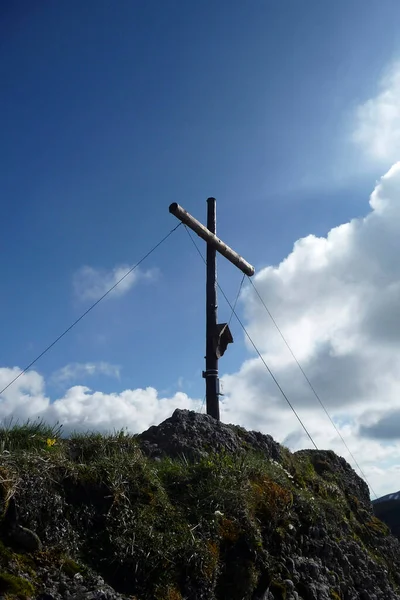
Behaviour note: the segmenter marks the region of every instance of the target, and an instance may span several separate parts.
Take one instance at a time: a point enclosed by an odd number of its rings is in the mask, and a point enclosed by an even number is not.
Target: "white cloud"
[[[311,235],[297,241],[290,255],[277,266],[262,269],[255,278],[255,284],[307,374],[358,460],[373,477],[380,490],[400,487],[397,481],[383,481],[379,474],[379,462],[391,460],[391,473],[396,471],[394,464],[400,462],[400,273],[400,161],[381,178],[370,198],[370,212],[365,218],[355,219],[331,230],[326,237],[318,238]],[[341,441],[305,380],[258,298],[249,285],[242,295],[248,331],[318,445],[324,448],[331,447],[349,459]],[[270,433],[279,440],[285,440],[294,447],[311,446],[308,438],[258,358],[251,358],[242,365],[240,372],[224,376],[224,420],[234,420]]]
[[[98,269],[88,266],[81,267],[75,274],[73,280],[74,291],[76,296],[82,301],[97,300],[122,279],[122,281],[110,292],[109,296],[121,296],[128,292],[135,284],[142,280],[153,281],[157,276],[159,272],[155,269],[151,269],[146,271],[142,271],[138,268],[126,275],[132,267],[125,264],[114,267],[111,271],[102,269]]]
[[[390,164],[400,159],[400,62],[396,62],[387,71],[380,82],[379,93],[374,97],[368,100],[357,108],[355,128],[353,134],[353,139],[372,160]]]
[[[51,381],[56,384],[62,384],[74,382],[78,382],[86,377],[98,375],[103,375],[119,379],[120,375],[120,367],[106,362],[95,362],[91,363],[71,363],[54,372],[51,377]]]
[[[12,415],[17,419],[25,420],[35,416],[46,408],[48,404],[48,400],[44,394],[45,385],[42,376],[34,371],[29,371],[23,375],[0,396],[0,421]],[[0,389],[6,387],[22,370],[18,367],[12,368],[0,368]]]
[[[30,371],[21,377],[0,396],[0,420],[2,421],[12,416],[21,421],[39,416],[52,425],[58,421],[63,425],[66,432],[73,430],[83,430],[111,431],[126,428],[132,432],[140,432],[168,418],[176,408],[198,409],[201,401],[190,399],[186,394],[179,392],[169,397],[160,397],[154,388],[127,390],[117,393],[106,394],[100,391],[92,391],[87,387],[78,385],[69,388],[63,396],[52,402],[45,392],[45,382],[42,376],[34,371]],[[0,368],[0,386],[5,387],[20,371],[16,366],[14,369]]]

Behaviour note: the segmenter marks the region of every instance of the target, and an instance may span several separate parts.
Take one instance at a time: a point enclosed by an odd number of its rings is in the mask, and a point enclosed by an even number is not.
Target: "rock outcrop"
[[[18,513],[14,495],[8,501],[2,524],[2,533],[9,545],[13,546],[18,552],[36,552],[42,549],[41,541],[35,532],[19,524]]]
[[[292,454],[269,436],[216,422],[210,417],[187,411],[175,411],[171,418],[137,436],[117,435],[60,440],[46,452],[23,452],[0,457],[0,498],[10,497],[10,487],[19,507],[18,525],[36,532],[44,546],[27,555],[15,554],[2,533],[0,547],[0,593],[9,597],[32,597],[44,600],[126,598],[142,600],[400,600],[400,543],[374,515],[366,484],[344,460],[330,451],[305,450]]]
[[[151,427],[137,437],[141,448],[146,455],[152,458],[168,457],[173,458],[178,458],[183,456],[192,461],[201,459],[217,452],[242,453],[250,451],[262,453],[265,457],[280,460],[280,446],[270,435],[266,435],[253,431],[249,432],[243,428],[237,426],[227,425],[217,421],[211,416],[197,413],[193,411],[177,409],[172,416],[159,425]]]

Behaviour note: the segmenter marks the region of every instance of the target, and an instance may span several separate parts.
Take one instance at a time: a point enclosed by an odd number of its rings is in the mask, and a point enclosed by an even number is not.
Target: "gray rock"
[[[210,416],[197,413],[193,411],[176,409],[170,418],[157,426],[153,426],[138,436],[140,447],[145,454],[152,457],[168,456],[173,458],[183,456],[190,460],[196,460],[216,452],[226,451],[234,453],[243,452],[249,449],[263,453],[269,458],[280,460],[280,446],[271,436],[252,431],[249,432],[242,428],[218,422]]]
[[[294,584],[292,580],[288,579],[287,579],[283,582],[286,588],[287,592],[293,592],[294,588]]]

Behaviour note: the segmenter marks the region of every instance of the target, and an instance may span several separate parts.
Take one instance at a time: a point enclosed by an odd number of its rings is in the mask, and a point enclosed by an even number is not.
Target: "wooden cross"
[[[255,269],[238,254],[218,238],[216,236],[216,198],[208,198],[207,227],[204,226],[176,203],[172,203],[169,207],[169,212],[175,216],[191,229],[207,243],[206,280],[206,366],[203,376],[206,381],[206,406],[207,414],[220,421],[219,399],[220,391],[218,372],[218,360],[224,353],[228,343],[232,343],[233,339],[227,323],[217,324],[217,284],[216,255],[217,251],[248,276],[254,275]]]

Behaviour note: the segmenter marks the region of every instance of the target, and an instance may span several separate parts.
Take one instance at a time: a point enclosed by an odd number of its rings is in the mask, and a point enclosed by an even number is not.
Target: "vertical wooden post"
[[[206,403],[207,413],[218,420],[220,419],[219,400],[218,360],[215,348],[215,339],[217,327],[217,294],[216,271],[216,248],[212,245],[207,243],[206,292],[206,369],[204,373],[206,380]],[[208,198],[207,203],[207,228],[212,234],[216,235],[216,202],[215,198]]]

